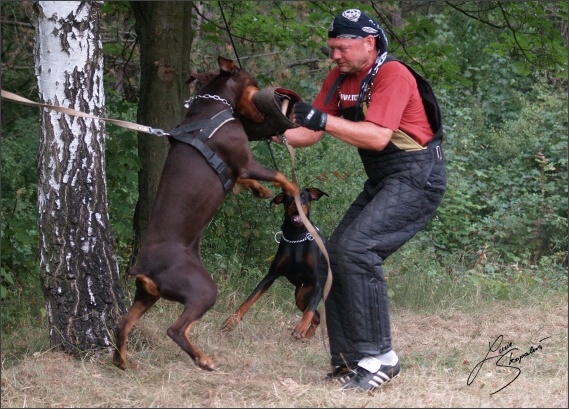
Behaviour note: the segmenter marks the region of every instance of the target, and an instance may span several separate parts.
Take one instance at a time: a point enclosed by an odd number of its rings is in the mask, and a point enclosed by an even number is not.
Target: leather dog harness
[[[226,166],[216,153],[208,147],[205,143],[222,125],[234,119],[232,106],[224,99],[217,95],[203,94],[192,98],[188,101],[186,107],[196,98],[213,99],[228,105],[230,109],[220,112],[210,119],[206,119],[179,126],[169,132],[168,136],[184,143],[191,145],[201,153],[218,175],[222,183],[225,194],[231,187],[231,181],[226,172]],[[250,141],[257,141],[283,132],[288,129],[298,127],[296,123],[292,122],[282,111],[283,106],[288,106],[289,101],[297,102],[303,100],[293,91],[281,88],[270,88],[257,91],[253,96],[253,102],[265,117],[263,123],[255,123],[246,117],[237,114],[245,130]],[[190,135],[197,130],[202,130],[197,136]],[[288,104],[282,104],[286,100]]]
[[[192,146],[198,150],[204,157],[212,168],[217,174],[222,184],[225,194],[231,189],[232,181],[226,171],[226,166],[222,159],[210,148],[205,143],[220,127],[231,120],[235,120],[232,109],[228,109],[220,112],[211,118],[202,120],[179,126],[171,130],[168,134],[169,137]],[[199,134],[195,136],[191,134],[197,130],[201,130]]]

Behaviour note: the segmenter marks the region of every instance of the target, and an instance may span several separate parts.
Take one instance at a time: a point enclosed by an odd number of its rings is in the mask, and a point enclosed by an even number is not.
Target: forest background
[[[391,54],[411,65],[431,82],[441,105],[445,130],[444,145],[448,177],[447,191],[436,217],[412,240],[385,262],[393,305],[412,309],[449,308],[457,304],[520,300],[526,297],[556,297],[567,292],[568,191],[567,176],[567,2],[222,2],[235,45],[233,49],[217,2],[194,2],[192,17],[193,40],[190,65],[194,71],[215,71],[217,55],[235,58],[258,79],[260,87],[278,86],[294,90],[308,102],[314,98],[327,71],[334,65],[323,52],[328,24],[337,12],[357,6],[377,18],[388,34]],[[2,101],[2,263],[1,268],[2,334],[16,334],[9,347],[2,346],[2,365],[13,365],[23,356],[45,345],[45,331],[46,317],[39,279],[36,158],[40,128],[37,109]],[[245,297],[265,274],[276,246],[273,239],[280,226],[283,213],[245,192],[229,194],[205,234],[202,249],[203,261],[220,288],[221,306],[229,306]],[[355,151],[327,135],[317,146],[297,151],[296,169],[301,186],[316,186],[330,195],[314,205],[312,218],[327,237],[365,180]],[[128,2],[104,2],[102,20],[104,33],[106,116],[135,122],[140,87],[139,44],[134,28],[134,16]],[[134,132],[107,125],[106,154],[110,217],[122,276],[133,261],[134,211],[138,198],[137,175],[141,166]],[[33,69],[34,31],[31,16],[31,2],[2,2],[2,88],[36,101],[37,93]],[[262,163],[290,175],[290,159],[285,148],[252,141],[253,154]],[[285,283],[275,286],[273,303],[290,303],[290,288]],[[133,293],[133,283],[123,279],[128,305]],[[15,342],[16,337],[35,343]]]

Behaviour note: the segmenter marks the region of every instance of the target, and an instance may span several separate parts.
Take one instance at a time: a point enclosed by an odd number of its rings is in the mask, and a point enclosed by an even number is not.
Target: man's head
[[[349,9],[340,14],[336,15],[328,30],[328,37],[332,38],[355,39],[370,36],[377,38],[380,34],[381,29],[376,21],[363,12],[358,9]],[[379,50],[379,43],[377,47]]]
[[[380,55],[387,52],[387,38],[377,22],[366,14],[358,9],[349,9],[336,16],[330,26],[328,32],[328,42],[331,52],[331,58],[335,60],[339,67],[341,72],[352,73],[357,73],[367,67],[376,59],[379,50]]]

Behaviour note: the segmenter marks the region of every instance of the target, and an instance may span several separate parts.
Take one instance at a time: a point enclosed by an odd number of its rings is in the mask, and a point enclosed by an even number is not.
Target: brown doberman
[[[229,318],[222,324],[222,330],[230,331],[238,324],[249,309],[270,287],[277,278],[284,276],[295,286],[296,305],[303,312],[303,316],[292,332],[292,336],[298,339],[305,338],[311,338],[320,322],[320,317],[317,307],[322,296],[322,287],[318,277],[318,265],[321,260],[321,252],[317,244],[303,223],[293,197],[281,192],[272,201],[276,206],[282,203],[284,207],[284,217],[281,240],[268,273],[260,282],[251,294]],[[307,188],[300,191],[300,202],[304,213],[308,218],[312,200],[317,200],[327,194],[316,188]],[[324,243],[324,238],[320,236]]]
[[[181,124],[169,133],[171,143],[152,210],[147,233],[138,255],[137,263],[127,273],[136,279],[134,303],[116,328],[116,346],[112,364],[124,370],[126,366],[126,347],[129,334],[136,321],[162,297],[183,304],[184,308],[180,317],[167,330],[168,336],[186,352],[202,370],[214,370],[215,366],[211,359],[191,343],[189,335],[192,326],[215,304],[218,287],[204,267],[200,254],[200,244],[204,231],[223,201],[225,195],[237,182],[249,189],[259,198],[268,198],[272,196],[271,190],[261,185],[258,181],[268,181],[292,195],[298,194],[298,187],[279,172],[263,167],[253,159],[247,135],[241,123],[232,114],[238,114],[260,123],[264,115],[257,110],[251,96],[258,90],[256,81],[249,73],[236,67],[232,60],[218,57],[220,72],[203,87],[192,101]]]

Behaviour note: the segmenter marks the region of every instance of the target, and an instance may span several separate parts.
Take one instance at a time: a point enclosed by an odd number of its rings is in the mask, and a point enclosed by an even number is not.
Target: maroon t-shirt
[[[432,139],[433,133],[427,118],[414,76],[403,64],[393,61],[384,63],[381,67],[372,84],[370,104],[365,115],[365,120],[395,131],[400,129],[424,147]],[[328,105],[324,106],[325,100],[331,87],[340,74],[339,68],[335,67],[327,76],[318,95],[312,105],[328,114],[340,116],[339,100],[341,96],[341,107],[346,108],[355,106],[360,89],[361,82],[368,73],[370,66],[357,76],[351,74],[346,77],[332,97]]]

